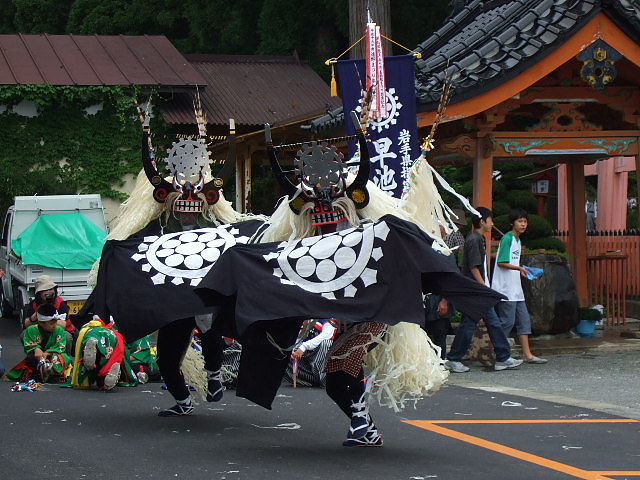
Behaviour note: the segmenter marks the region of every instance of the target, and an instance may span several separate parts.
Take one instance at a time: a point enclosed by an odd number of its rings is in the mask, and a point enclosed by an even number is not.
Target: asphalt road
[[[387,408],[372,407],[372,414],[386,442],[383,448],[342,448],[348,425],[346,418],[320,389],[282,387],[271,411],[258,407],[228,391],[220,403],[201,403],[193,416],[180,418],[158,418],[157,411],[174,403],[158,382],[108,393],[92,390],[80,391],[49,385],[36,392],[11,392],[9,383],[0,384],[0,473],[2,480],[46,478],[82,479],[91,478],[130,479],[350,479],[354,478],[422,480],[429,478],[450,479],[631,479],[640,477],[639,416],[625,416],[609,410],[613,407],[637,411],[637,382],[631,376],[636,354],[605,353],[591,357],[553,355],[546,366],[524,366],[519,371],[489,372],[475,366],[470,373],[451,376],[451,382],[438,393],[397,415]],[[0,326],[0,341],[6,366],[19,359],[19,346],[7,324]],[[608,404],[606,408],[584,403],[597,388],[594,383],[621,393],[596,401]],[[626,398],[627,389],[636,389],[633,400]],[[471,388],[458,385],[469,381]]]

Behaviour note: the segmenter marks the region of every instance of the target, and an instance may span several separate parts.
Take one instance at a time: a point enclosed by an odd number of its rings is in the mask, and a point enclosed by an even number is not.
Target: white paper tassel
[[[370,370],[366,380],[371,383],[370,388],[370,396],[377,400],[379,405],[391,408],[396,412],[404,409],[407,402],[413,402],[415,407],[417,401],[438,391],[448,378],[448,372],[444,366],[444,362],[440,357],[440,348],[431,342],[428,336],[419,325],[402,322],[396,325],[388,327],[386,334],[378,346],[370,351],[365,358],[366,367]]]

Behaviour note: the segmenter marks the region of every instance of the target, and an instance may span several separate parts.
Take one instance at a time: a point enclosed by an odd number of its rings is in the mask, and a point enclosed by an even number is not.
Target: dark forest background
[[[182,53],[289,55],[295,52],[325,78],[329,73],[323,61],[339,54],[349,46],[349,0],[343,0],[71,0],[0,0],[0,34],[15,33],[83,34],[166,35]],[[413,49],[439,27],[450,12],[449,0],[390,0],[391,32],[382,32],[399,43]]]

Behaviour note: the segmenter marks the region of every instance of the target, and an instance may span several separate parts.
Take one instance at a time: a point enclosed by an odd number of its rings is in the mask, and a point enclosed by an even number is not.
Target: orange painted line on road
[[[435,422],[427,421],[411,421],[405,420],[404,422],[426,430],[456,439],[521,460],[585,480],[614,480],[613,478],[599,473],[578,468],[535,455],[477,437],[452,430],[435,424]],[[506,423],[522,423],[519,421],[513,422],[503,422]],[[495,421],[490,423],[504,423]]]
[[[594,474],[604,475],[615,476],[640,476],[640,471],[593,471]]]
[[[436,424],[520,424],[543,423],[628,423],[639,422],[640,420],[630,419],[552,419],[543,419],[539,420],[444,420],[424,421],[426,422]],[[412,421],[406,421],[406,423],[412,423]]]

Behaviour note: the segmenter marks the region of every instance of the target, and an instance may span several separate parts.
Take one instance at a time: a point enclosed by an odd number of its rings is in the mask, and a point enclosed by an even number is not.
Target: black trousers
[[[172,396],[177,400],[185,400],[189,395],[189,390],[185,383],[184,377],[180,371],[181,362],[189,347],[192,334],[196,326],[194,316],[177,320],[159,329],[157,343],[158,354],[157,361],[163,380]],[[212,328],[201,336],[202,353],[204,357],[206,369],[215,371],[221,368],[223,355],[223,338],[216,329]]]
[[[359,401],[365,392],[364,373],[362,368],[357,378],[345,372],[340,371],[327,373],[326,378],[326,392],[329,396],[350,419],[352,415],[351,404]]]
[[[424,329],[432,341],[441,348],[441,358],[446,359],[446,351],[447,343],[446,345],[447,336],[451,328],[451,323],[449,318],[436,318],[438,319],[426,321]]]

